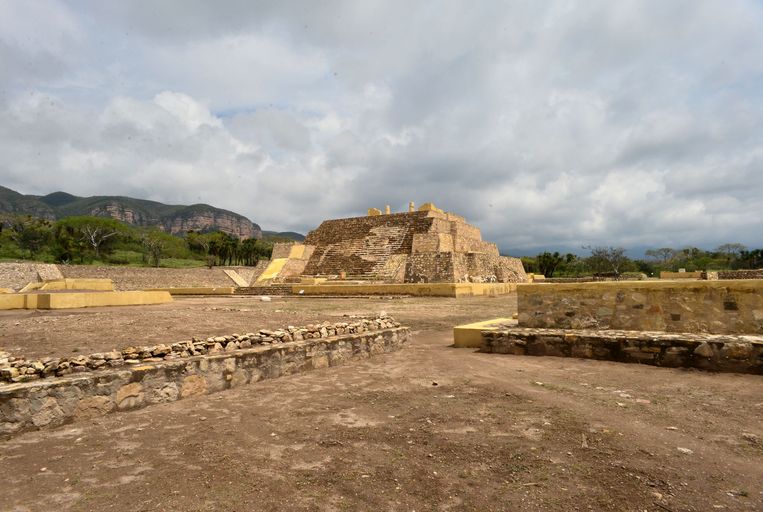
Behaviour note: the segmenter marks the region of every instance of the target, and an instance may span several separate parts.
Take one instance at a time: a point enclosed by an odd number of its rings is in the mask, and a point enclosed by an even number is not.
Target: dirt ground
[[[517,307],[514,298],[436,299],[274,299],[270,303],[249,298],[179,299],[174,304],[142,308],[99,309],[70,312],[4,312],[0,317],[0,349],[64,353],[93,351],[130,344],[263,328],[386,311],[413,328],[414,336],[407,348],[359,363],[266,381],[224,392],[20,435],[0,442],[0,510],[128,510],[145,511],[356,510],[427,511],[431,510],[656,511],[763,510],[763,381],[760,376],[712,373],[550,357],[539,358],[485,354],[452,347],[452,325],[509,314]]]
[[[261,302],[258,296],[175,298],[173,303],[151,306],[89,308],[72,310],[14,310],[0,311],[0,349],[26,358],[60,357],[119,349],[131,345],[148,345],[186,340],[194,336],[203,337],[249,332],[258,329],[270,329],[291,325],[298,326],[325,321],[339,321],[346,315],[373,316],[384,310],[406,325],[425,330],[439,328],[445,329],[477,319],[511,315],[516,312],[516,297],[460,299],[439,298],[421,299],[407,297],[345,298],[274,298],[269,302]]]

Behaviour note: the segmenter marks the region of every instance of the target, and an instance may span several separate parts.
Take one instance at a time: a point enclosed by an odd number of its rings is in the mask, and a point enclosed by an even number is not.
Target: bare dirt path
[[[490,302],[433,303],[419,299],[385,309],[399,317],[428,310],[409,348],[361,363],[268,381],[216,394],[119,414],[43,432],[28,433],[0,443],[0,509],[5,510],[309,510],[551,510],[701,511],[763,509],[763,381],[759,376],[709,373],[570,359],[502,356],[451,348],[452,336],[442,324],[484,311]],[[342,310],[361,310],[375,305],[347,302]]]
[[[152,306],[106,307],[63,310],[18,310],[0,311],[0,349],[29,358],[60,357],[119,349],[132,345],[150,345],[187,340],[194,336],[203,337],[249,332],[261,328],[271,329],[292,325],[299,326],[322,321],[337,321],[346,315],[372,316],[384,311],[395,316],[399,321],[419,329],[446,328],[465,322],[513,314],[516,310],[516,297],[458,299],[397,297],[381,298],[324,298],[274,297],[268,302],[262,302],[257,296],[176,298],[172,303]]]

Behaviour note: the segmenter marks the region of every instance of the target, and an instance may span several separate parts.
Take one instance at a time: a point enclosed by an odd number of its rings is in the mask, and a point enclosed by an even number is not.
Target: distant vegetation
[[[693,247],[680,249],[666,248],[650,249],[646,251],[644,259],[632,259],[626,256],[625,249],[620,247],[583,247],[591,252],[590,256],[582,257],[569,253],[565,254],[544,252],[534,257],[523,257],[522,261],[526,271],[541,274],[547,277],[581,277],[594,275],[616,277],[629,273],[641,273],[657,277],[661,271],[677,271],[682,268],[687,271],[706,270],[752,269],[763,268],[763,249],[748,250],[744,245],[736,243],[722,244],[714,250],[708,251]]]
[[[294,241],[301,242],[305,240],[305,236],[299,233],[287,231],[288,232],[279,232],[262,230],[262,239],[273,242],[289,242]]]
[[[25,195],[0,185],[0,214],[29,215],[53,221],[75,216],[97,216],[117,219],[135,226],[149,227],[160,226],[167,232],[178,234],[189,229],[200,229],[217,230],[241,236],[258,237],[260,233],[260,227],[245,217],[234,212],[204,204],[184,205],[171,205],[153,201],[122,196],[102,196],[80,197],[61,191],[52,193],[45,196]]]
[[[94,263],[141,266],[164,266],[171,267],[229,265],[255,265],[258,260],[270,258],[273,242],[268,240],[246,239],[242,241],[235,237],[219,231],[206,233],[192,231],[181,237],[170,235],[156,228],[132,226],[110,218],[85,216],[71,216],[55,221],[29,215],[0,214],[0,259],[26,259],[49,262],[89,264]]]

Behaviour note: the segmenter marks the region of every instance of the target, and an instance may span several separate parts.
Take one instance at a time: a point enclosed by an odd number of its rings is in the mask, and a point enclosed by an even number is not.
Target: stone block
[[[520,316],[520,325],[526,327],[550,327],[584,329],[592,327],[629,330],[681,332],[701,332],[715,334],[763,334],[763,281],[646,281],[634,282],[620,281],[616,282],[604,282],[552,284],[517,284],[518,309]]]
[[[738,342],[740,343],[727,343],[720,349],[720,358],[724,358],[742,360],[746,360],[751,359],[753,351],[751,343]]]
[[[104,415],[112,411],[117,407],[113,399],[109,396],[88,396],[79,400],[74,415],[75,419],[90,418]]]
[[[583,358],[593,358],[594,354],[593,350],[590,344],[576,342],[571,345],[571,350],[570,354],[572,357]]]
[[[183,379],[180,395],[183,399],[190,396],[206,394],[207,392],[207,386],[206,379],[201,375],[189,375]]]
[[[310,361],[311,361],[310,366],[312,369],[316,369],[327,368],[329,365],[329,357],[324,354],[319,354],[321,355],[316,355],[312,357]]]
[[[123,410],[137,408],[143,405],[144,397],[144,392],[142,384],[138,382],[134,382],[123,386],[116,392],[116,405],[119,410]]]
[[[320,327],[335,334],[344,330],[363,327],[367,334],[355,334],[297,342],[261,345],[251,348],[213,355],[196,356],[181,360],[162,361],[159,357],[155,363],[112,369],[107,366],[98,372],[81,372],[76,376],[52,377],[31,383],[0,385],[0,434],[11,434],[31,429],[57,425],[73,419],[94,417],[116,411],[133,409],[156,403],[167,402],[238,386],[272,377],[344,363],[378,353],[396,350],[408,339],[408,328],[392,327],[397,324],[389,318],[344,326],[339,324]],[[150,357],[151,347],[135,349],[136,357],[145,352]]]
[[[715,351],[709,343],[705,342],[696,347],[693,352],[695,356],[707,358],[711,358],[715,356]]]

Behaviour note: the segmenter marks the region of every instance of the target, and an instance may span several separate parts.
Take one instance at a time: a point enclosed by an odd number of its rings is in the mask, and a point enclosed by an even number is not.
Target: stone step
[[[692,367],[714,371],[763,374],[763,335],[687,333],[648,331],[630,331],[606,329],[565,329],[515,327],[504,329],[482,331],[482,352],[518,355],[572,357],[654,365],[668,367]]]

